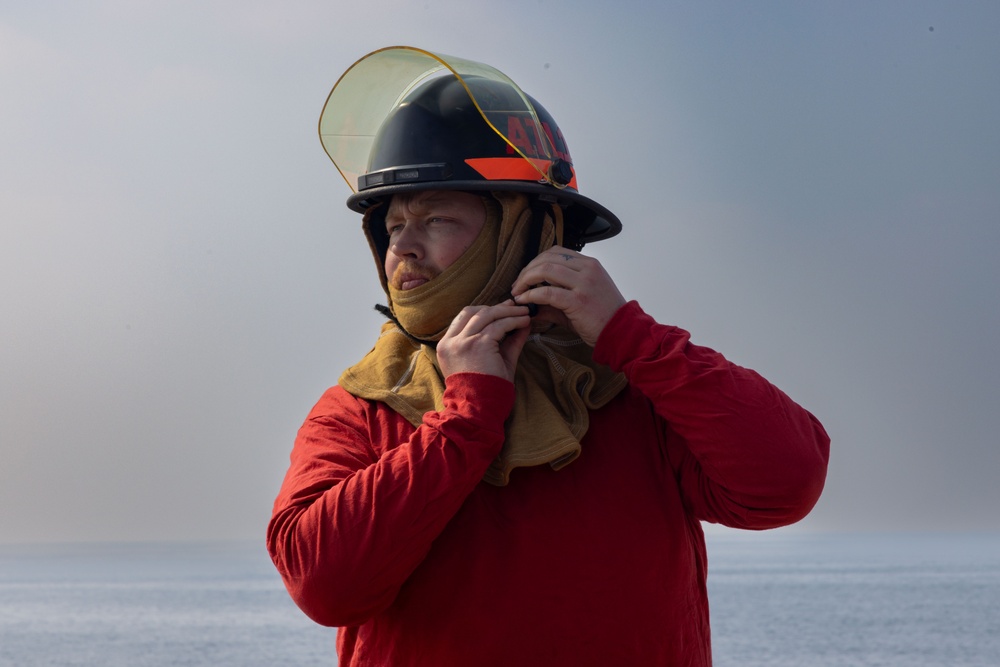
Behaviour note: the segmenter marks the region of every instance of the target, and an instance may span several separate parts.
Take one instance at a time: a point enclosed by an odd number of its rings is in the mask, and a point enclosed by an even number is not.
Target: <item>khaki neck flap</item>
[[[592,361],[592,349],[573,333],[557,327],[542,333],[532,333],[518,361],[515,377],[516,403],[506,423],[506,440],[501,452],[483,478],[494,485],[507,485],[512,468],[548,464],[555,470],[569,464],[581,454],[580,442],[589,425],[589,410],[601,408],[627,385],[624,376]],[[441,338],[452,318],[466,305],[493,305],[509,298],[510,287],[529,258],[552,245],[561,221],[561,210],[556,206],[546,215],[538,248],[528,249],[532,214],[526,196],[514,193],[494,193],[495,203],[487,202],[487,223],[474,245],[451,267],[435,279],[403,294],[405,304],[390,292],[390,307],[402,326],[419,325],[424,332],[433,330],[432,341]],[[384,324],[374,348],[357,364],[344,371],[338,384],[354,396],[385,403],[415,426],[420,426],[425,412],[443,410],[444,383],[432,346],[418,344],[392,322]],[[484,274],[480,266],[494,257],[494,270]],[[473,300],[467,301],[471,286],[483,285]],[[488,241],[496,238],[495,253]]]

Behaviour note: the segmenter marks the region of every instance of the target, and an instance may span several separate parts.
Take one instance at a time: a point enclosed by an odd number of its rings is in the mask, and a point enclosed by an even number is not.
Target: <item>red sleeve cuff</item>
[[[602,330],[595,345],[593,357],[596,362],[609,366],[615,372],[623,372],[630,361],[652,354],[657,354],[660,346],[659,337],[651,335],[655,326],[666,332],[677,331],[686,334],[675,327],[659,324],[649,315],[642,310],[637,301],[631,300],[618,309]]]
[[[481,429],[493,431],[502,434],[504,430],[504,424],[514,405],[515,390],[512,382],[490,374],[471,373],[459,373],[449,376],[443,398],[445,412],[458,412],[470,423]]]

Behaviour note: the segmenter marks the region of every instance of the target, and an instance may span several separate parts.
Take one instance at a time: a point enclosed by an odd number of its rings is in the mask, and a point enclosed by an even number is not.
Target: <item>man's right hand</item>
[[[530,319],[527,307],[515,305],[509,300],[495,306],[470,306],[463,309],[454,319],[436,349],[439,366],[445,378],[455,373],[466,372],[489,374],[513,381],[517,360],[530,332]]]

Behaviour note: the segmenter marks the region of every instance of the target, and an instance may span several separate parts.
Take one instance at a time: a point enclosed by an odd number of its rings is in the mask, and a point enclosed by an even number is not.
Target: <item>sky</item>
[[[799,529],[818,531],[1000,531],[1000,298],[1000,4],[989,1],[603,3],[594,1],[422,2],[214,1],[44,0],[0,5],[0,542],[262,539],[296,431],[320,394],[371,347],[382,319],[371,308],[382,296],[357,216],[344,206],[349,189],[320,147],[316,121],[330,89],[347,66],[371,50],[399,43],[488,63],[510,76],[557,119],[572,151],[582,192],[613,210],[624,222],[623,234],[585,250],[602,261],[622,291],[660,321],[690,330],[693,340],[761,373],[821,419],[834,441],[826,493]]]

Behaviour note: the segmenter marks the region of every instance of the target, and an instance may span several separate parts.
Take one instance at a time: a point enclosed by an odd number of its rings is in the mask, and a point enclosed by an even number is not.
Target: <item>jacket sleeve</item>
[[[329,390],[314,408],[299,432],[292,451],[290,466],[274,506],[267,536],[268,550],[290,594],[300,608],[316,622],[331,626],[357,625],[389,606],[404,582],[427,555],[431,545],[479,481],[503,444],[503,423],[513,405],[514,385],[500,378],[476,374],[458,374],[449,378],[442,412],[429,412],[416,430],[393,412],[352,396],[337,386]]]
[[[603,330],[595,347],[595,359],[626,375],[631,385],[647,397],[664,422],[666,453],[690,511],[696,518],[738,528],[761,529],[790,524],[806,516],[818,499],[825,483],[830,441],[822,426],[812,415],[755,372],[732,363],[713,350],[690,343],[687,331],[657,323],[633,301],[621,308]]]

